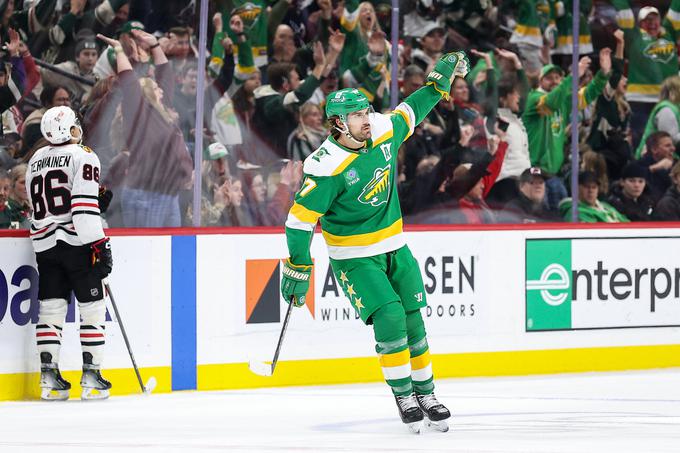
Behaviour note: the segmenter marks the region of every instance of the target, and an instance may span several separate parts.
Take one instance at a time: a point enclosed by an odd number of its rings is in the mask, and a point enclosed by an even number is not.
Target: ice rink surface
[[[396,406],[385,384],[300,387],[218,392],[184,392],[143,396],[114,397],[104,402],[0,402],[0,452],[94,452],[323,452],[543,452],[680,452],[680,369],[659,371],[583,374],[504,378],[449,379],[437,381],[437,395],[454,412],[449,433],[426,430],[420,435],[411,434],[398,418]]]

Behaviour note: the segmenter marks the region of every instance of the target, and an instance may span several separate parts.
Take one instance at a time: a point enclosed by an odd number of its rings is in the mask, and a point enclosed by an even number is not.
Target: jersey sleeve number
[[[48,213],[55,215],[61,215],[70,211],[71,206],[71,194],[68,188],[64,187],[54,186],[57,184],[68,184],[68,175],[63,170],[51,170],[45,174],[44,179],[42,175],[38,175],[32,179],[30,188],[34,219],[39,220],[44,219]]]
[[[99,182],[99,168],[95,166],[94,167],[86,163],[83,167],[83,174],[82,176],[84,180],[91,181]]]
[[[306,178],[304,182],[303,183],[303,187],[299,193],[300,197],[304,197],[305,196],[314,189],[317,185],[315,181],[310,178]]]

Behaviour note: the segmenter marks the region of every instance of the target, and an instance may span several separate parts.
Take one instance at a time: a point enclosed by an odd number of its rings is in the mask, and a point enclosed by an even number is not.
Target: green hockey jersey
[[[578,218],[580,222],[591,223],[612,223],[631,222],[626,216],[620,213],[611,205],[603,201],[598,200],[596,206],[589,205],[579,200],[578,207]],[[571,220],[571,211],[573,202],[572,198],[566,198],[560,202],[559,207],[560,213],[565,220]]]
[[[405,245],[402,229],[402,215],[397,191],[398,165],[397,161],[398,149],[442,97],[432,85],[417,90],[389,114],[370,113],[371,137],[364,148],[358,152],[345,148],[331,136],[312,154],[304,161],[304,181],[286,220],[286,233],[291,262],[298,264],[312,264],[309,248],[315,225],[320,221],[323,236],[327,244],[330,258],[343,259],[373,256],[398,249]]]
[[[559,172],[565,157],[564,148],[567,136],[566,128],[570,121],[571,107],[571,76],[566,76],[558,86],[548,93],[539,88],[531,91],[528,96],[525,110],[522,117],[528,135],[531,164],[541,168],[547,173],[555,175]],[[583,109],[597,98],[602,92],[608,80],[608,76],[598,71],[593,79],[587,86],[580,89],[577,94],[579,110]]]
[[[224,0],[221,11],[224,19],[223,30],[220,30],[226,32],[229,26],[229,19],[232,14],[238,14],[244,23],[246,34],[249,42],[252,47],[252,54],[255,66],[262,67],[268,63],[267,50],[269,28],[274,24],[280,23],[288,8],[288,3],[284,0]],[[237,54],[240,49],[236,47],[235,54]]]
[[[572,25],[573,17],[572,13],[573,7],[573,0],[560,0],[555,2],[552,9],[557,30],[557,38],[552,53],[560,55],[571,55],[573,51]],[[580,10],[579,33],[579,55],[585,55],[592,53],[593,49],[588,18],[592,5],[592,0],[582,0],[579,2]]]
[[[503,3],[503,7],[509,12],[513,14],[517,23],[510,39],[510,43],[517,44],[523,43],[539,47],[543,45],[543,32],[546,28],[550,10],[550,6],[546,0],[513,0]]]
[[[678,63],[676,42],[680,28],[680,0],[672,0],[660,34],[656,39],[640,28],[635,23],[635,17],[629,5],[628,0],[613,0],[612,4],[617,10],[617,23],[624,32],[625,38],[625,49],[628,60],[628,84],[626,97],[629,101],[644,102],[658,102],[661,84],[666,78],[678,74]]]

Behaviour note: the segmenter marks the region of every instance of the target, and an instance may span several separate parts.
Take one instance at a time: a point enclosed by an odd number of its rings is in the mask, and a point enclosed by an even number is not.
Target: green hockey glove
[[[461,51],[444,54],[438,61],[427,77],[426,85],[431,85],[448,101],[451,86],[455,77],[460,77],[464,78],[470,70],[470,63],[466,53]]]
[[[305,304],[306,295],[309,289],[312,269],[314,265],[295,265],[288,258],[284,263],[282,280],[281,285],[281,293],[286,301],[291,304],[291,299],[295,306],[299,307]]]

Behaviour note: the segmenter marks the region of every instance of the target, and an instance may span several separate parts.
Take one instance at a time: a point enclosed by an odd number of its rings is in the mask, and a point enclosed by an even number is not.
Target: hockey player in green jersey
[[[402,217],[397,191],[397,156],[399,148],[442,97],[448,98],[454,77],[465,77],[469,70],[469,61],[464,52],[444,54],[427,77],[426,85],[409,96],[388,115],[372,112],[366,97],[356,89],[348,88],[329,94],[325,109],[333,133],[304,163],[304,181],[286,220],[286,234],[290,257],[284,264],[281,291],[284,298],[298,306],[304,305],[313,264],[310,254],[310,244],[316,224],[319,220],[334,273],[346,296],[365,324],[373,326],[376,348],[384,376],[395,397],[402,421],[414,432],[419,432],[423,417],[434,427],[444,431],[448,429],[445,420],[451,416],[448,409],[435,399],[433,377],[425,329],[420,310],[427,305],[419,267],[406,244],[402,230]]]

